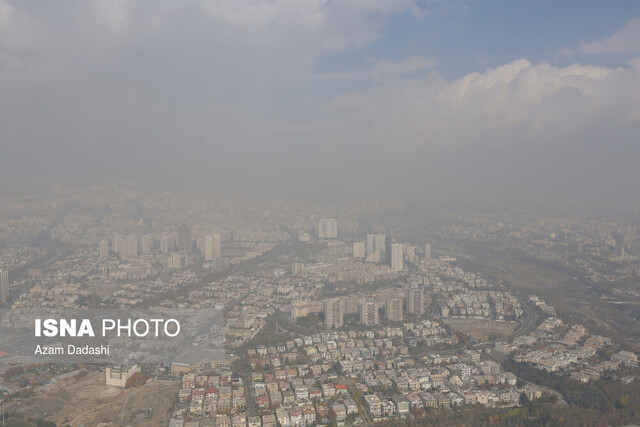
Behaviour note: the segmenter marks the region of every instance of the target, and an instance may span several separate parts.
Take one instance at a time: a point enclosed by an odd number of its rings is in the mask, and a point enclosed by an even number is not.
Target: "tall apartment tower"
[[[344,323],[344,318],[345,304],[343,299],[337,298],[325,300],[324,304],[325,326],[328,328],[341,328]]]
[[[412,263],[415,262],[416,257],[415,254],[415,247],[411,245],[407,245],[405,248],[405,258],[408,262]]]
[[[192,249],[192,244],[191,231],[188,225],[184,224],[179,228],[178,233],[178,237],[177,241],[178,251],[183,252],[190,253]]]
[[[366,242],[366,250],[368,255],[373,254],[377,252],[385,252],[387,239],[384,234],[368,234]]]
[[[99,246],[99,256],[102,258],[108,257],[109,253],[109,244],[108,240],[101,240]]]
[[[390,255],[391,257],[390,239],[383,234],[368,234],[366,241],[367,262],[381,263],[390,265]]]
[[[0,303],[4,303],[8,300],[9,296],[9,280],[8,271],[0,270]]]
[[[214,259],[213,252],[213,236],[211,235],[206,235],[204,239],[204,248],[203,252],[205,260],[210,261]]]
[[[221,257],[221,234],[214,234],[205,236],[204,248],[204,252],[205,260],[210,261]]]
[[[116,254],[119,253],[118,245],[120,240],[122,239],[122,236],[117,234],[113,236],[113,250]]]
[[[403,270],[404,266],[403,262],[404,258],[404,245],[401,243],[393,243],[391,246],[391,267],[393,271],[398,272]]]
[[[153,246],[153,235],[151,234],[146,234],[142,236],[141,241],[141,250],[142,254],[150,254]]]
[[[378,310],[378,306],[377,302],[373,301],[364,301],[360,306],[360,323],[364,325],[374,325],[378,323],[379,317]]]
[[[214,233],[213,236],[213,254],[214,258],[221,258],[222,256],[221,245],[222,239],[220,234],[218,233]]]
[[[419,317],[424,314],[424,305],[425,307],[424,294],[422,289],[409,289],[406,294],[407,308],[407,312],[411,314],[415,315]]]
[[[388,320],[397,322],[403,320],[403,298],[391,298],[386,300],[385,309],[385,315]]]
[[[137,245],[138,241],[136,236],[133,235],[123,236],[119,236],[114,239],[114,249],[118,254],[122,258],[131,258],[137,256]]]
[[[296,263],[292,263],[291,274],[294,276],[296,276],[300,274],[304,271],[304,265],[303,263],[295,262]]]
[[[161,238],[160,241],[160,248],[162,253],[168,253],[174,251],[176,248],[176,237],[174,233],[164,233]]]
[[[211,261],[222,256],[222,236],[217,233],[205,236],[204,241],[204,260]]]
[[[633,234],[628,231],[628,232],[623,235],[623,246],[627,248],[627,249],[631,249],[632,248],[635,237],[635,234]]]
[[[356,258],[364,258],[365,256],[365,243],[363,242],[354,242],[353,245],[353,257]]]
[[[366,251],[367,255],[373,254],[375,251],[375,234],[368,234],[366,238]]]
[[[330,218],[328,219],[320,219],[319,223],[318,234],[319,239],[333,239],[337,238],[337,220]]]
[[[425,244],[425,259],[430,259],[431,257],[431,245],[429,244]]]

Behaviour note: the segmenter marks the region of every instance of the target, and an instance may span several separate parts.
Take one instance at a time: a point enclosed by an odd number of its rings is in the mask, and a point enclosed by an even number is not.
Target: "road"
[[[248,416],[251,417],[256,416],[256,412],[255,407],[256,409],[255,401],[254,390],[252,386],[252,382],[251,373],[247,372],[242,374],[243,379],[245,384],[245,397],[247,404],[247,408]]]
[[[247,274],[252,273],[260,269],[262,264],[268,262],[276,262],[281,255],[290,255],[298,253],[313,253],[317,252],[325,246],[321,245],[316,245],[308,248],[305,243],[295,242],[279,243],[276,247],[261,255],[235,266],[231,266],[208,274],[196,283],[182,287],[177,291],[172,290],[167,292],[157,294],[154,298],[146,301],[142,306],[152,306],[166,299],[175,299],[176,297],[188,295],[191,292],[199,289],[210,284],[211,282],[222,281],[235,274]]]
[[[121,411],[118,416],[119,420],[124,420],[124,418],[127,412],[127,406],[130,399],[136,395],[137,395],[141,388],[135,388],[127,397],[123,405],[123,407]]]
[[[32,262],[15,269],[10,272],[11,282],[17,282],[26,278],[29,270],[37,269],[41,269],[54,262],[65,258],[70,255],[70,251],[65,249],[49,249],[43,256]],[[29,291],[34,283],[27,283],[21,286],[12,286],[10,289],[10,295],[7,305],[9,307],[14,298],[21,294]]]

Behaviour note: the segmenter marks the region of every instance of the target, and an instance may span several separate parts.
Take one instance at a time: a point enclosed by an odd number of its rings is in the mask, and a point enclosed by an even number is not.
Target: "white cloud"
[[[60,4],[44,3],[38,6],[29,3],[0,1],[0,58],[10,55],[29,63],[32,69],[58,69],[67,76],[82,70],[96,71],[96,76],[85,75],[89,80],[108,73],[122,76],[167,73],[178,63],[191,73],[210,73],[203,85],[209,87],[218,86],[218,92],[228,91],[232,87],[243,88],[231,97],[244,93],[264,94],[276,85],[307,83],[312,77],[314,66],[321,57],[365,46],[383,36],[386,21],[395,14],[410,13],[419,17],[421,0],[304,0],[186,0],[182,2],[155,0],[101,0],[71,1]],[[144,88],[148,81],[136,82]]]
[[[334,115],[336,135],[347,129],[344,139],[379,148],[389,152],[409,155],[416,147],[433,147],[460,148],[482,145],[491,147],[535,141],[541,145],[568,136],[566,143],[575,143],[578,135],[594,125],[614,126],[640,121],[640,69],[632,63],[629,67],[615,69],[576,64],[565,67],[556,67],[545,63],[533,64],[526,60],[518,60],[481,73],[471,73],[453,82],[448,82],[434,74],[422,79],[397,80],[368,90],[341,95],[332,102],[331,110]]]
[[[314,59],[319,55],[335,53],[350,48],[363,46],[381,37],[386,18],[407,11],[417,18],[421,18],[424,13],[420,7],[420,0],[346,0],[340,1],[318,0],[203,0],[203,7],[213,19],[233,26],[244,41],[253,46],[276,46],[280,49],[293,49],[295,54]]]
[[[377,58],[362,68],[343,73],[313,74],[320,59],[327,55],[349,53],[385,36],[385,26],[395,14],[425,15],[419,0],[186,0],[182,3],[159,0],[82,0],[59,3],[0,0],[0,129],[7,148],[34,154],[55,146],[50,152],[61,157],[51,168],[74,169],[75,153],[84,148],[88,160],[109,165],[107,174],[116,170],[111,164],[164,177],[184,157],[182,171],[201,161],[199,169],[212,174],[218,169],[234,176],[256,176],[295,164],[325,179],[327,165],[341,164],[344,176],[336,166],[336,182],[351,174],[364,181],[382,171],[405,173],[407,161],[427,162],[437,150],[453,150],[463,156],[469,147],[491,150],[527,144],[568,146],[592,137],[594,128],[613,140],[624,137],[622,128],[640,121],[640,59],[618,69],[577,64],[561,67],[521,59],[480,73],[470,73],[455,81],[446,81],[435,72],[435,59],[414,55],[398,61]],[[605,49],[634,49],[613,36]]]
[[[625,53],[633,53],[640,52],[640,18],[635,18],[630,21],[620,30],[609,37],[599,41],[593,42],[584,42],[580,44],[579,52],[587,54],[602,54]]]

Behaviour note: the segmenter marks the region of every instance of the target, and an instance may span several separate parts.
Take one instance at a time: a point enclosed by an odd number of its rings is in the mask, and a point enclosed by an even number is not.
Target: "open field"
[[[37,388],[35,395],[27,399],[16,399],[7,404],[6,410],[23,418],[38,417],[52,421],[59,425],[96,425],[100,423],[110,426],[123,426],[127,425],[146,426],[166,425],[179,387],[177,382],[150,380],[143,387],[123,390],[104,384],[104,374],[91,372],[84,378],[50,386]]]
[[[499,322],[493,320],[475,319],[467,319],[461,318],[459,319],[447,319],[442,321],[452,328],[464,333],[479,341],[487,341],[491,338],[501,338],[510,335],[515,329],[517,324],[513,323]]]

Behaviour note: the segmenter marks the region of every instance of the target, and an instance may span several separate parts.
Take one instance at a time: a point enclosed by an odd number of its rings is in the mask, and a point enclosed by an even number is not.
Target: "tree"
[[[332,426],[338,425],[337,424],[337,415],[333,409],[330,409],[328,415],[330,421],[329,425]]]
[[[140,387],[144,385],[147,381],[148,377],[139,372],[136,372],[126,381],[125,388],[138,387]]]
[[[19,366],[15,366],[17,367],[12,367],[7,369],[4,373],[4,380],[8,380],[12,378],[23,374],[25,369]]]
[[[625,407],[629,402],[630,398],[629,394],[622,394],[618,397],[618,401],[616,403],[616,407],[621,408],[621,407]]]

